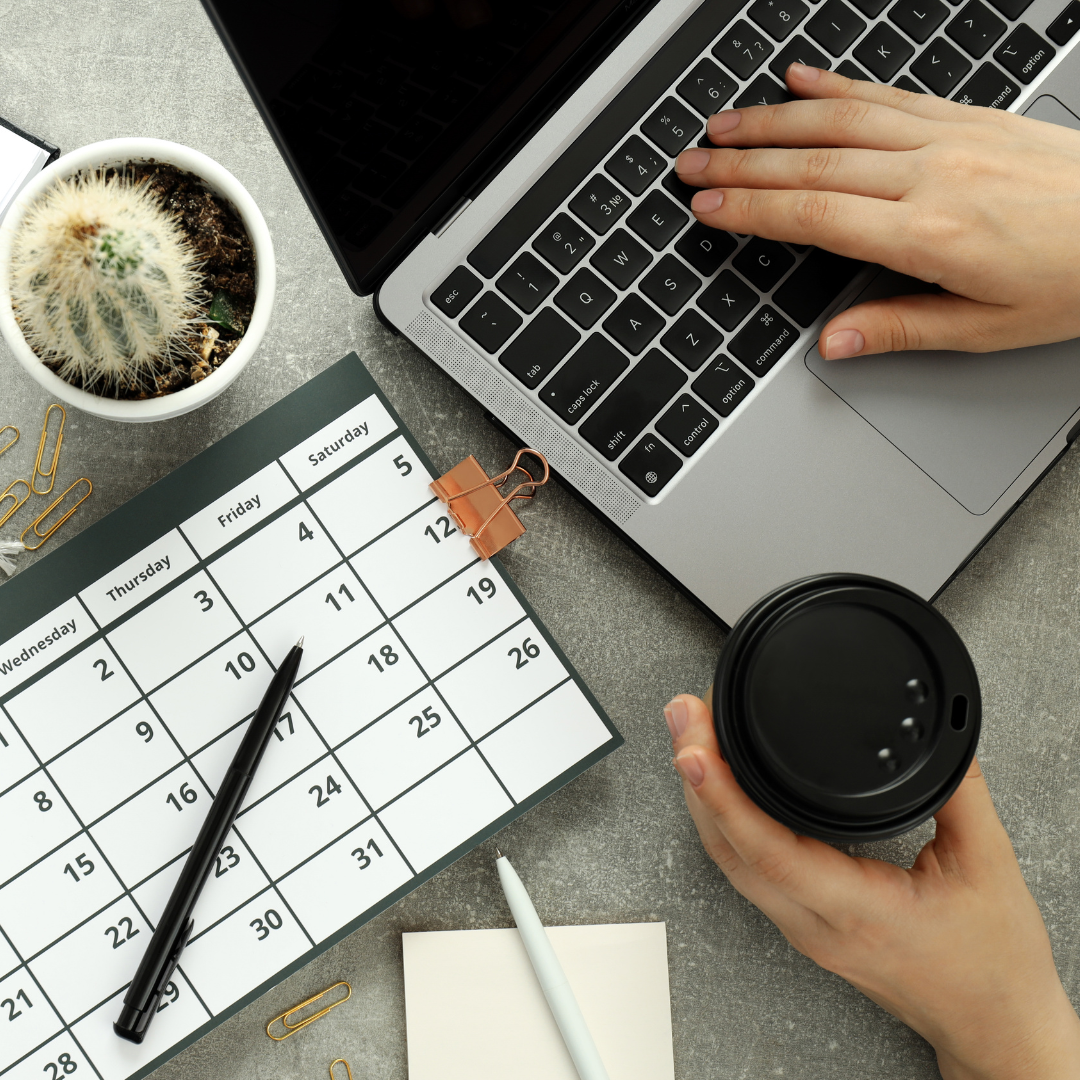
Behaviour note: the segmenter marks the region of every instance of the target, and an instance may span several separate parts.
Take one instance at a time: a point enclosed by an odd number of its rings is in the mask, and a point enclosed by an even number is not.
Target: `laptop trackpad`
[[[806,356],[806,367],[974,515],[986,512],[1080,407],[1080,339],[1065,342],[988,354],[949,352],[907,352],[837,361],[823,361],[815,346]],[[926,291],[926,284],[883,270],[852,303],[890,295]]]

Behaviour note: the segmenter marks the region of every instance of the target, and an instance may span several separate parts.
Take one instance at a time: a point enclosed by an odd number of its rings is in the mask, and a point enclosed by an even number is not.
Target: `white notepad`
[[[2,221],[10,204],[28,180],[43,168],[49,157],[48,151],[40,148],[10,129],[0,125],[0,221]]]
[[[403,934],[408,1043],[409,1080],[578,1080],[578,1076],[544,997],[516,928]],[[674,1076],[665,923],[549,927],[547,931],[612,1080],[671,1080]]]

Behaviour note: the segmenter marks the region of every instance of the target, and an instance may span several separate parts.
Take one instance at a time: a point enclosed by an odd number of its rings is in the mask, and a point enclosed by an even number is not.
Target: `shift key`
[[[576,424],[592,407],[603,394],[629,365],[630,360],[603,336],[594,334],[573,354],[540,391],[540,400],[569,424]]]

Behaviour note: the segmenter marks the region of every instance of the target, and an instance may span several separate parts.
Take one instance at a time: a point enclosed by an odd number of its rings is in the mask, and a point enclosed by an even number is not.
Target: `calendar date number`
[[[531,638],[526,638],[520,647],[513,647],[508,651],[507,655],[515,659],[515,670],[520,669],[527,665],[530,659],[535,659],[540,653],[539,646],[533,642]]]
[[[25,1004],[26,1008],[32,1008],[34,1005],[24,990],[20,989],[13,998],[6,998],[0,1001],[0,1011],[7,1007],[8,1013],[6,1018],[9,1023],[15,1020],[23,1014],[23,1010],[17,1006],[20,1001]]]
[[[367,852],[372,850],[377,858],[382,858],[383,854],[374,839],[369,839],[365,848],[364,846],[359,847],[350,853],[357,860],[359,870],[365,870],[372,864],[372,858]]]
[[[57,1062],[49,1062],[44,1065],[42,1071],[50,1074],[49,1080],[58,1080],[59,1076],[63,1074],[69,1075],[77,1070],[78,1063],[72,1059],[70,1054],[65,1052],[58,1055]]]
[[[283,925],[283,919],[275,909],[269,909],[264,913],[263,917],[252,920],[249,924],[256,932],[258,940],[262,941],[269,937],[272,930],[280,929]]]

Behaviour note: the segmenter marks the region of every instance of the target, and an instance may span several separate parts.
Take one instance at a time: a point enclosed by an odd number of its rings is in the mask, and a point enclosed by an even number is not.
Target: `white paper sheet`
[[[25,183],[43,167],[48,158],[48,153],[6,128],[0,125],[0,221],[2,221],[8,207]]]
[[[579,1080],[538,982],[516,929],[403,933],[408,1043],[409,1080]],[[612,1080],[671,1080],[674,1075],[665,923],[548,927],[549,935]]]

